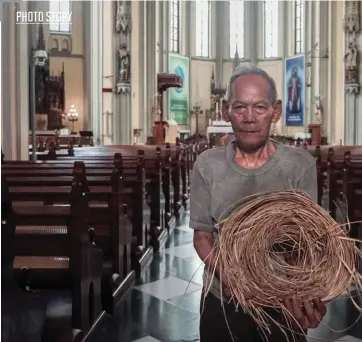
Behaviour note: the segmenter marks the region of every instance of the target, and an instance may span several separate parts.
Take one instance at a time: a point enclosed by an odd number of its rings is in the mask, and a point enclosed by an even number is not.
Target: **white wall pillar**
[[[157,52],[156,47],[156,24],[154,19],[156,15],[156,1],[146,1],[147,30],[146,31],[147,39],[146,43],[147,55],[147,101],[147,107],[144,120],[144,126],[147,131],[147,135],[152,135],[152,125],[153,127],[152,119],[152,105],[154,101],[155,97],[157,93],[157,77],[156,75],[157,71],[156,66],[157,68],[156,56]],[[164,113],[166,115],[168,114]]]
[[[346,85],[345,92],[345,145],[353,145],[357,143],[357,128],[356,130],[357,119],[356,115],[357,111],[357,98],[359,91],[359,87],[357,84],[351,85]]]
[[[310,59],[307,54],[312,51],[313,39],[313,9],[314,3],[310,1],[306,1],[304,4],[305,8],[305,20],[304,24],[305,38],[304,54],[306,55],[306,61],[307,63]],[[314,111],[313,108],[313,96],[312,87],[306,87],[305,94],[305,111],[304,116],[305,114],[304,122],[305,132],[309,131],[308,130],[308,126],[313,120]],[[308,77],[308,73],[310,73],[310,78],[313,85],[315,78],[315,74],[313,74],[313,68],[306,68],[306,77]],[[313,52],[315,54],[314,49]]]
[[[132,48],[131,53],[132,58],[131,69],[131,78],[132,92],[131,105],[132,129],[140,129],[140,107],[141,89],[143,86],[141,82],[141,72],[140,68],[141,60],[140,46],[141,40],[140,31],[142,30],[141,26],[140,11],[142,5],[140,1],[131,1],[132,15],[132,21],[131,44]]]
[[[103,4],[102,33],[102,46],[99,47],[103,53],[102,58],[102,68],[103,72],[102,77],[102,118],[101,143],[105,145],[109,145],[113,144],[113,133],[114,129],[113,125],[114,107],[114,101],[115,79],[117,75],[114,74],[114,68],[115,60],[113,43],[114,19],[115,2],[109,1],[105,1]],[[103,91],[103,89],[112,89],[112,92]]]
[[[16,114],[16,79],[15,75],[16,65],[16,36],[15,13],[16,9],[14,4],[8,3],[4,3],[1,21],[1,54],[2,78],[1,82],[2,104],[2,147],[6,159],[17,159],[17,154]]]
[[[132,28],[133,22],[132,18],[134,7],[133,9],[131,1],[118,1],[116,6],[120,6],[119,8],[120,12],[117,12],[121,25],[114,30],[114,48],[113,52],[116,57],[115,69],[117,92],[115,96],[115,112],[114,117],[115,137],[114,142],[116,145],[123,144],[133,144],[133,128],[132,105],[132,98],[133,94],[132,85],[132,70],[133,56],[136,52],[138,46],[132,47],[132,38],[133,32]],[[127,66],[120,63],[123,60],[128,63]],[[122,57],[118,56],[122,50]],[[114,26],[115,19],[112,24]]]
[[[326,128],[326,132],[328,143],[332,144],[335,143],[335,120],[334,113],[332,108],[333,98],[334,93],[333,90],[333,82],[334,76],[332,72],[333,68],[333,54],[332,56],[334,39],[333,36],[334,23],[333,10],[333,2],[327,2],[328,10],[328,25],[327,30],[328,34],[328,38],[327,42],[328,46],[328,53],[329,57],[327,61],[327,95],[324,107],[327,112],[328,117],[327,122],[325,128]],[[323,121],[325,120],[323,117]]]
[[[17,85],[16,93],[17,95],[16,102],[17,106],[16,111],[17,120],[16,118],[17,144],[18,142],[17,151],[17,157],[21,160],[29,160],[29,143],[28,139],[29,133],[29,113],[30,109],[29,94],[29,57],[30,53],[29,42],[29,25],[16,25],[16,54],[17,58],[16,65],[17,63],[16,73],[17,79],[16,78]],[[28,2],[22,2],[17,5],[17,10],[25,12],[28,10]]]
[[[103,18],[103,1],[92,1],[90,4],[90,44],[90,95],[89,99],[90,105],[89,105],[91,120],[91,124],[93,132],[95,144],[101,144],[102,120],[101,121],[103,111],[102,100],[102,78],[103,66],[102,61],[103,51],[102,47],[103,33],[103,26],[102,22]]]
[[[361,12],[359,1],[349,1],[345,3],[345,23],[349,24],[344,26],[345,34],[345,56],[347,57],[345,60],[345,117],[345,145],[354,145],[362,141],[361,135],[362,129],[356,125],[361,124],[361,120],[357,119],[360,115],[360,111],[359,104],[362,104],[360,92],[360,67],[358,57],[356,64],[354,60],[353,55],[358,53],[359,47],[359,40],[362,40],[360,36],[361,28],[360,26]]]
[[[143,85],[148,84],[148,75],[147,68],[148,64],[147,59],[148,55],[147,48],[147,1],[140,1],[139,4],[139,66],[139,80],[140,84],[139,91],[139,128],[142,129],[141,137],[140,141],[146,142],[148,133],[148,126],[147,117],[149,108],[147,103],[148,95],[146,87]]]
[[[223,72],[223,66],[224,58],[229,58],[229,39],[226,40],[227,44],[226,48],[225,42],[225,31],[227,26],[223,24],[225,18],[229,18],[228,11],[229,13],[229,2],[223,1],[217,1],[214,6],[216,14],[216,24],[217,28],[215,32],[216,42],[216,63],[215,78],[216,88],[223,88],[223,81],[224,77]],[[226,49],[228,51],[226,56],[224,53]],[[196,2],[192,2],[194,3],[196,8]]]
[[[345,133],[344,129],[345,125],[345,99],[343,94],[345,90],[344,85],[345,72],[344,67],[344,57],[345,35],[343,29],[345,10],[345,3],[340,1],[333,1],[333,18],[332,22],[333,28],[332,35],[334,44],[331,56],[333,59],[333,70],[334,80],[332,84],[333,85],[332,98],[334,99],[333,108],[334,138],[335,136],[334,142],[340,144],[340,143],[345,144]]]

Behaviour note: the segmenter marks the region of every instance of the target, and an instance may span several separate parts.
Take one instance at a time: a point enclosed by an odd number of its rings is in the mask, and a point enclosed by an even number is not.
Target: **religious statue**
[[[130,55],[128,51],[127,50],[127,46],[126,44],[122,44],[120,49],[119,52],[119,81],[122,82],[128,82],[130,79]]]
[[[288,83],[288,104],[287,102],[288,109],[290,113],[296,113],[300,112],[301,108],[301,84],[298,75],[298,68],[294,66],[291,72],[291,77]]]
[[[357,82],[357,74],[358,76],[357,68],[358,70],[357,64],[358,66],[357,61],[358,53],[356,45],[356,40],[354,39],[348,43],[348,46],[347,51],[344,58],[345,62],[346,82],[351,83]]]
[[[214,68],[212,71],[211,82],[210,87],[211,85],[211,90],[214,90],[215,88],[215,81]]]
[[[117,1],[116,4],[117,4],[116,23],[116,32],[121,32],[125,34],[126,34],[129,28],[129,16],[126,12],[126,2],[124,1]]]
[[[317,123],[321,124],[322,122],[323,111],[323,107],[321,103],[320,97],[321,96],[317,95],[315,97],[315,107],[316,109],[315,116]]]
[[[34,67],[35,71],[35,107],[36,113],[41,114],[47,114],[49,106],[47,94],[47,82],[50,75],[49,68],[49,61],[48,54],[46,50],[44,37],[43,28],[42,24],[39,24],[38,29],[37,47],[32,51]]]

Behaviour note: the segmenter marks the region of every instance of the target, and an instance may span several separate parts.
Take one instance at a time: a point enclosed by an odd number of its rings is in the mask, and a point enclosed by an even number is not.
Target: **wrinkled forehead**
[[[271,87],[265,78],[259,75],[251,75],[240,76],[238,79],[236,79],[233,85],[233,95],[230,103],[239,102],[272,102],[272,91]]]

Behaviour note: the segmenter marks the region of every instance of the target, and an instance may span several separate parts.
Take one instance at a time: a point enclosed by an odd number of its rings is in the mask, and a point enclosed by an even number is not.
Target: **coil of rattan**
[[[348,238],[348,225],[340,225],[321,207],[302,191],[292,190],[286,191],[257,194],[244,199],[231,207],[221,216],[218,226],[218,246],[215,251],[217,263],[222,277],[222,282],[231,292],[230,301],[243,308],[255,321],[264,332],[269,330],[270,317],[266,312],[266,308],[275,308],[280,310],[289,322],[293,319],[284,304],[285,298],[295,298],[305,302],[320,298],[326,302],[330,301],[356,286],[361,290],[361,281],[358,275],[357,262],[362,255],[354,240]],[[246,301],[243,294],[251,292],[257,294],[253,299]],[[206,286],[206,294],[211,284],[210,278],[210,284]],[[288,328],[280,326],[281,329]]]

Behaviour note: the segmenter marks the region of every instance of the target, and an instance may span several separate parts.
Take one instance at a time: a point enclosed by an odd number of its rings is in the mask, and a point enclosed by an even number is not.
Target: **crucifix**
[[[203,110],[201,110],[201,106],[197,103],[193,106],[193,110],[191,112],[192,115],[195,115],[196,121],[196,135],[200,134],[199,133],[199,115],[201,115],[203,114]]]

